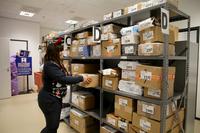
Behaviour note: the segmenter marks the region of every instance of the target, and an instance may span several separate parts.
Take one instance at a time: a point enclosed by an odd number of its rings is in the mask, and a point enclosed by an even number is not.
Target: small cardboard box
[[[164,42],[163,33],[161,32],[161,28],[157,26],[153,26],[155,27],[152,27],[145,29],[141,31],[140,32],[140,43],[147,43],[160,42]],[[169,30],[169,43],[171,44],[175,44],[175,36],[173,31],[171,30]]]
[[[144,131],[136,127],[135,127],[131,124],[129,124],[129,129],[128,133],[148,133]]]
[[[131,81],[135,81],[135,78],[136,74],[134,70],[126,70],[124,69],[122,70],[121,79]]]
[[[111,33],[107,33],[105,34],[101,34],[101,39],[102,41],[106,41],[116,39],[120,36],[117,34]]]
[[[73,43],[70,47],[70,55],[71,57],[75,57],[79,56],[79,45],[73,45]]]
[[[78,49],[79,56],[88,57],[90,56],[90,46],[86,45],[80,45]]]
[[[161,99],[162,94],[160,89],[154,89],[148,88],[144,88],[144,96],[149,98],[160,99]],[[174,89],[170,87],[167,91],[168,91],[168,98],[171,98],[174,94]]]
[[[115,127],[119,126],[118,125],[118,117],[117,117],[113,114],[107,114],[106,116],[106,120],[107,122]]]
[[[124,11],[122,10],[124,9],[119,9],[121,10],[115,11],[113,13],[113,18],[116,18],[122,16]]]
[[[121,37],[121,42],[122,46],[124,44],[139,44],[139,34],[137,33],[132,33],[128,35],[126,35]]]
[[[130,98],[120,96],[116,95],[115,96],[115,115],[125,119],[131,122],[132,120],[132,112],[135,111],[136,111],[137,106],[137,102],[134,100]]]
[[[101,56],[101,45],[99,44],[97,45],[95,45],[91,46],[91,50],[90,53],[91,57],[97,57]]]
[[[79,85],[85,88],[95,88],[99,86],[99,75],[97,74],[82,74],[80,75],[86,76],[92,80],[93,81],[88,84],[86,84],[83,82],[79,83]]]
[[[150,118],[154,120],[160,121],[161,120],[160,115],[161,117],[161,106],[154,104],[149,103],[142,101],[138,100],[137,103],[137,113],[140,115],[144,116],[148,118]],[[167,109],[166,111],[167,117],[171,116],[174,112],[176,110],[172,107],[173,105],[172,103],[167,105]]]
[[[156,89],[162,89],[162,73],[163,75],[162,67],[151,66],[145,65],[138,65],[136,69],[136,81],[135,79],[136,84],[140,85],[144,87]],[[175,71],[175,67],[169,67],[168,70],[168,86],[171,90],[172,87],[174,90]]]
[[[118,131],[108,126],[101,126],[100,129],[100,133],[120,133]]]
[[[103,76],[102,83],[102,87],[105,89],[114,90],[118,90],[119,77],[109,76]]]
[[[161,123],[157,121],[150,119],[147,118],[138,114],[133,112],[133,116],[132,125],[149,133],[160,133],[160,131]],[[173,115],[166,119],[166,132],[167,132],[173,128],[173,126],[175,126],[183,122],[184,118],[184,109],[181,109],[178,113],[179,120],[178,118],[177,120],[175,115]]]
[[[136,70],[137,65],[139,65],[139,63],[134,61],[120,61],[118,65],[119,68],[127,70],[134,70],[132,71]]]
[[[138,52],[138,45],[136,44],[129,44],[127,45],[122,45],[122,56],[136,56]]]
[[[81,32],[83,33],[78,33],[76,37],[76,38],[81,39],[87,38],[88,37],[92,35],[92,33],[90,32]]]
[[[136,82],[132,81],[120,80],[119,82],[119,86],[118,87],[120,91],[122,91],[126,92],[130,94],[137,95],[141,95],[139,96],[143,95],[143,88],[140,86],[134,83]]]
[[[163,48],[164,44],[162,43],[147,43],[143,44],[140,44],[138,47],[138,55],[141,56],[162,56],[164,52]],[[168,45],[168,55],[171,56],[175,56],[175,46],[173,45]]]
[[[121,56],[121,45],[120,40],[119,42],[117,41],[115,43],[115,40],[118,40],[120,39],[115,39],[112,41],[103,41],[102,44],[102,48],[101,46],[102,52],[102,56],[105,57],[110,57]]]
[[[81,108],[79,109],[85,110],[89,110],[94,108],[95,106],[95,96],[91,93],[89,92],[79,91],[77,92],[72,92],[72,103],[79,107]]]
[[[109,24],[102,27],[102,33],[104,34],[108,33],[112,33],[119,34],[119,33],[121,29],[121,27],[113,24]]]
[[[80,111],[75,109],[71,109],[70,112],[70,126],[80,133],[88,133],[92,131],[93,130],[95,129],[93,128],[95,123],[93,118],[84,113]]]
[[[98,73],[99,67],[98,65],[94,64],[77,64],[73,63],[72,65],[71,63],[71,70],[73,75],[85,73]]]
[[[144,2],[139,2],[141,3],[138,3],[132,6],[127,7],[124,9],[124,13],[125,15],[131,13],[136,12],[143,9],[144,7]]]
[[[129,126],[129,121],[126,120],[122,118],[118,118],[118,128],[126,132],[128,132]]]
[[[113,18],[113,14],[111,13],[104,15],[103,18],[104,21],[109,20]]]

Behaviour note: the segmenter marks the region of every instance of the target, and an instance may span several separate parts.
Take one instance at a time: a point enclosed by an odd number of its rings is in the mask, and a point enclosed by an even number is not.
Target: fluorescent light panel
[[[35,13],[23,11],[21,11],[20,14],[21,16],[32,17],[36,14]]]
[[[75,20],[68,20],[66,21],[65,22],[65,23],[70,24],[77,24],[79,22]]]

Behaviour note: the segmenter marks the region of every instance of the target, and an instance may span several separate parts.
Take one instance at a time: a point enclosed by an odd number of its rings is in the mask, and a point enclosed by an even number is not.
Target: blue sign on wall
[[[21,76],[32,75],[32,57],[17,57],[16,60],[17,69],[18,73],[18,76]]]

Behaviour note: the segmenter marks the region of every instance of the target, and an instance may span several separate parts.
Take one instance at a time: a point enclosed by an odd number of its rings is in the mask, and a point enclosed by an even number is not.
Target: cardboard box
[[[122,91],[126,92],[130,94],[137,95],[141,95],[139,96],[143,95],[143,91],[142,87],[134,83],[136,82],[132,81],[120,80],[119,82],[119,86],[118,87],[120,91]]]
[[[106,116],[106,120],[107,122],[115,127],[119,126],[118,125],[118,117],[117,117],[113,114],[107,114]]]
[[[110,57],[121,56],[121,43],[119,42],[114,43],[114,40],[112,41],[103,41],[102,44],[102,48],[101,46],[102,52],[102,56],[105,57]],[[119,40],[120,39],[115,39],[115,40]]]
[[[135,78],[136,74],[134,70],[126,70],[124,69],[122,70],[121,79],[131,81],[135,81]]]
[[[83,82],[79,83],[79,85],[85,88],[95,88],[99,86],[99,75],[97,74],[80,74],[84,76],[87,76],[93,81],[88,84],[86,84]]]
[[[174,32],[175,40],[176,41],[180,40],[179,39],[179,28],[175,26],[170,24],[170,27],[169,28]]]
[[[101,45],[99,44],[100,45],[95,45],[91,46],[91,49],[90,53],[91,57],[97,57],[101,56]]]
[[[126,120],[122,118],[118,118],[118,124],[117,128],[118,128],[126,132],[128,132],[129,126],[129,121]]]
[[[145,43],[160,42],[164,42],[163,34],[160,27],[156,26],[152,27],[151,27],[144,30],[140,31],[140,43]],[[171,30],[169,30],[169,43],[171,44],[175,44],[175,36],[173,31]]]
[[[94,40],[93,36],[89,36],[87,39],[87,45],[96,45],[96,41],[95,43]]]
[[[90,46],[84,45],[80,45],[78,49],[79,55],[79,56],[88,57],[90,56]]]
[[[116,39],[120,36],[119,35],[112,33],[107,33],[105,34],[101,34],[101,39],[102,41],[106,41]]]
[[[144,88],[144,97],[152,98],[157,99],[161,99],[162,93],[160,89],[154,89],[148,88]],[[174,89],[171,87],[167,90],[168,92],[168,97],[166,98],[170,98],[173,97],[174,93]]]
[[[136,56],[138,52],[138,45],[136,44],[129,44],[127,45],[122,45],[122,56]]]
[[[70,112],[70,126],[80,133],[90,133],[96,130],[94,130],[94,125],[95,123],[93,118],[84,113],[80,111],[75,109],[71,109]]]
[[[103,18],[104,21],[109,20],[113,18],[113,14],[111,13],[104,15]]]
[[[99,67],[98,65],[94,64],[77,64],[73,63],[72,65],[71,63],[71,69],[73,76],[74,74],[77,75],[75,74],[89,73],[98,73]]]
[[[75,38],[82,39],[86,38],[92,35],[92,33],[90,32],[81,32],[83,33],[79,33],[75,36],[77,37]]]
[[[144,87],[156,89],[162,89],[162,67],[151,66],[145,65],[138,65],[136,69],[136,81],[135,79],[136,84],[140,85]],[[172,87],[174,90],[175,71],[175,67],[169,67],[168,70],[168,86],[171,90]]]
[[[156,6],[157,5],[165,3],[168,3],[174,5],[172,6],[178,7],[179,1],[180,0],[154,0]]]
[[[118,131],[108,126],[101,126],[100,131],[100,133],[120,133]]]
[[[140,64],[139,63],[134,61],[120,61],[118,65],[119,68],[129,70],[136,70],[136,66]]]
[[[70,55],[71,57],[75,57],[79,56],[79,45],[73,45],[73,43],[70,47]]]
[[[80,91],[76,91],[78,92],[72,92],[72,103],[79,107],[80,109],[85,110],[89,110],[94,108],[95,106],[95,97],[92,93],[88,92]]]
[[[132,6],[127,7],[124,9],[124,13],[125,15],[131,13],[136,12],[143,9],[144,8],[143,5],[144,7],[144,2],[139,2],[141,3],[138,3]]]
[[[135,26],[126,27],[121,29],[120,32],[122,36],[124,36],[136,33],[138,34],[139,28],[139,26],[137,25],[133,25]]]
[[[137,33],[132,33],[128,35],[126,35],[121,37],[121,42],[122,46],[124,44],[139,44],[139,34]]]
[[[104,34],[108,33],[112,33],[119,34],[119,33],[121,29],[121,27],[113,24],[109,24],[102,27],[102,33]]]
[[[113,18],[116,18],[122,16],[124,11],[122,10],[124,9],[119,9],[121,10],[115,11],[113,13]]]
[[[138,47],[138,55],[141,56],[162,56],[164,52],[163,47],[164,44],[162,43],[147,43],[143,44],[140,44]],[[173,45],[168,45],[168,55],[171,56],[175,56],[175,46]]]
[[[149,119],[143,116],[139,115],[138,114],[133,112],[133,118],[132,125],[145,131],[149,133],[160,133],[160,131],[161,123],[157,121]],[[175,120],[175,115],[171,116],[172,117],[167,118],[166,123],[166,132],[167,132],[172,129],[174,123],[175,121],[175,126],[183,122],[184,118],[184,109],[181,109],[178,113],[179,119],[180,120],[176,119]]]
[[[138,100],[137,103],[137,114],[144,116],[148,118],[150,118],[154,120],[160,121],[161,120],[160,115],[161,117],[161,106],[154,104],[149,103],[142,101]],[[175,111],[172,106],[172,103],[171,103],[167,105],[167,109],[166,111],[167,117],[171,116],[174,112]]]
[[[146,2],[144,2],[144,9],[147,8],[153,7],[154,5],[154,0],[149,0]]]
[[[118,77],[108,76],[103,76],[102,83],[102,87],[105,89],[114,90],[118,90],[119,77],[118,79]]]
[[[136,111],[137,106],[135,105],[137,105],[136,101],[130,98],[120,96],[116,95],[115,96],[115,115],[125,119],[131,122],[132,120],[132,112]]]
[[[128,133],[148,133],[144,131],[136,127],[135,127],[131,124],[129,124],[129,129]]]

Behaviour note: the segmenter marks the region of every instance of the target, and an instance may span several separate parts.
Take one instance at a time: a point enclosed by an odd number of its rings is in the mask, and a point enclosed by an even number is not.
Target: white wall
[[[38,23],[26,21],[24,21],[13,19],[0,17],[0,37],[6,37],[12,39],[19,39],[28,40],[29,44],[29,50],[31,51],[30,55],[32,56],[33,64],[33,72],[38,71],[39,69],[39,57],[38,46],[40,42],[40,24]],[[34,79],[33,76],[30,76],[30,80],[29,83],[31,88],[33,88],[34,83]],[[3,49],[0,49],[0,53],[2,51]]]

